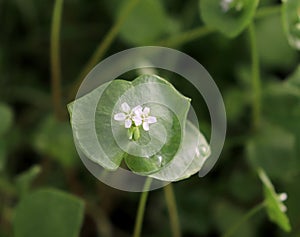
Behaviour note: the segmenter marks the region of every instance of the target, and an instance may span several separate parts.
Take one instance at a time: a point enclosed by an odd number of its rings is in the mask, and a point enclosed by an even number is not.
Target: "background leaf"
[[[251,139],[247,144],[247,152],[248,158],[253,167],[261,167],[266,170],[271,177],[279,179],[289,179],[293,177],[298,170],[298,166],[297,165],[298,161],[295,151],[296,141],[294,135],[286,131],[281,129],[280,127],[269,124],[264,124],[262,131]]]
[[[123,24],[120,33],[120,37],[129,43],[135,45],[141,45],[150,44],[171,33],[175,31],[179,28],[177,23],[173,18],[172,21],[167,14],[163,6],[163,2],[158,0],[144,0],[138,2],[138,3]],[[125,3],[128,1],[123,1],[123,5]]]
[[[274,25],[280,26],[282,22],[281,19],[281,15],[277,14],[268,17],[257,20],[256,28],[257,42],[258,50],[260,58],[261,66],[266,68],[270,70],[271,69],[278,71],[282,70],[286,70],[292,66],[297,58],[297,52],[291,48],[289,44],[283,29],[282,27],[274,27]]]
[[[16,177],[16,183],[18,190],[20,196],[24,196],[30,191],[30,187],[35,178],[39,175],[41,171],[41,167],[36,165],[36,166],[31,167],[30,169],[20,174]]]
[[[54,159],[64,166],[69,167],[74,166],[78,161],[78,156],[74,144],[72,136],[72,132],[70,124],[67,122],[63,122],[57,121],[53,116],[47,116],[41,123],[33,138],[33,145],[41,154],[50,155],[50,157]]]
[[[1,103],[0,104],[0,116],[1,120],[0,127],[0,137],[2,136],[8,131],[12,124],[13,118],[13,113],[9,106],[5,104]]]
[[[234,7],[226,11],[223,10],[221,4],[222,0],[200,0],[200,14],[202,18],[206,25],[212,28],[216,29],[224,34],[229,37],[235,37],[243,31],[251,21],[254,16],[256,8],[258,4],[258,0],[231,1],[237,4],[242,3],[242,7],[240,10],[236,10]]]
[[[266,201],[267,212],[270,219],[270,220],[274,222],[287,232],[289,232],[291,229],[290,223],[288,218],[286,215],[284,210],[281,210],[284,206],[280,200],[278,194],[276,194],[275,190],[271,182],[264,171],[261,169],[259,169],[258,172],[260,178],[263,183],[264,187],[265,203]]]
[[[79,199],[63,192],[52,189],[43,189],[30,194],[24,197],[18,205],[15,213],[14,222],[14,232],[16,237],[26,237],[30,236],[35,237],[48,237],[52,236],[63,237],[75,237],[79,235],[79,231],[82,223],[83,215],[83,202]]]
[[[220,234],[221,233],[225,233],[231,225],[231,223],[236,223],[245,213],[245,211],[240,208],[236,205],[224,200],[219,200],[214,207],[214,211],[213,213],[217,228],[218,228]],[[249,236],[247,237],[255,236],[255,231],[253,227],[253,224],[249,221],[243,223],[243,227],[242,225],[232,236],[236,237],[241,236]]]
[[[297,0],[285,0],[287,1],[282,1],[282,11],[284,30],[285,28],[286,35],[291,46],[299,50],[300,48],[300,2]]]

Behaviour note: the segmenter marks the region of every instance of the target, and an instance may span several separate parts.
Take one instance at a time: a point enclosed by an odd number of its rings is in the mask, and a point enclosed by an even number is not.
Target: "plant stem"
[[[179,219],[178,212],[177,210],[175,197],[173,189],[171,182],[170,184],[164,187],[164,191],[167,205],[170,219],[170,223],[172,231],[173,237],[180,237],[181,235]]]
[[[135,223],[133,237],[140,237],[141,235],[142,225],[144,217],[145,207],[148,195],[148,189],[150,188],[152,179],[148,177],[147,178],[145,182],[143,190],[144,190],[141,195],[139,205],[137,214]]]
[[[259,62],[259,58],[257,46],[255,28],[254,23],[251,23],[249,27],[249,31],[250,45],[251,50],[252,70],[252,83],[253,97],[252,101],[253,115],[253,123],[254,129],[258,129],[260,124],[261,116],[261,86],[260,75]]]
[[[266,206],[266,203],[264,201],[253,208],[248,212],[234,225],[230,228],[228,230],[223,236],[224,237],[229,237],[233,235],[242,225],[242,224],[248,220],[257,213],[261,210]]]
[[[201,26],[194,29],[184,32],[180,33],[180,34],[175,36],[171,36],[171,37],[156,43],[158,45],[172,47],[178,46],[196,39],[199,38],[203,37],[209,34],[214,32],[215,30],[212,29],[205,26]]]
[[[259,8],[256,13],[255,18],[258,19],[271,15],[280,13],[281,9],[281,4],[277,4],[279,5],[274,5],[272,6]]]
[[[94,53],[88,61],[83,69],[79,75],[79,77],[75,84],[73,88],[71,88],[70,97],[73,97],[83,79],[91,70],[102,58],[106,52],[109,48],[113,41],[115,39],[121,28],[126,19],[135,6],[139,1],[140,0],[128,0],[127,2],[121,11],[119,16],[117,20],[103,39],[99,44],[96,49]]]
[[[172,36],[166,39],[160,41],[155,44],[158,45],[170,47],[173,47],[181,45],[191,41],[205,36],[214,32],[215,32],[215,30],[206,26],[201,26],[194,29],[183,32],[178,35]],[[258,19],[274,14],[279,13],[281,9],[281,5],[276,5],[274,6],[258,8],[255,18]]]
[[[52,18],[51,30],[50,49],[51,74],[52,96],[53,104],[55,115],[57,119],[62,119],[63,113],[62,103],[61,84],[61,73],[60,50],[60,39],[59,41],[60,36],[61,20],[63,5],[63,0],[56,0],[54,6]]]

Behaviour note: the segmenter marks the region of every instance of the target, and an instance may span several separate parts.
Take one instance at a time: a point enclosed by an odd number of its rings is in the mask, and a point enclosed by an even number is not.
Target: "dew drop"
[[[200,145],[199,147],[199,151],[197,148],[198,152],[199,153],[203,156],[206,156],[208,152],[208,147],[204,145]]]
[[[161,167],[165,164],[164,163],[163,156],[161,154],[157,154],[153,156],[152,159],[154,159],[154,160],[160,168]]]

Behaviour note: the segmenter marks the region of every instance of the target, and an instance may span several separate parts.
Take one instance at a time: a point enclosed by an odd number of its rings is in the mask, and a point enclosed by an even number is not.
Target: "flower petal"
[[[146,107],[143,109],[143,113],[146,115],[148,115],[150,112],[150,108],[148,107]]]
[[[145,131],[149,131],[149,124],[147,122],[143,122],[143,128]]]
[[[118,113],[114,115],[114,120],[121,121],[125,120],[126,116],[124,113]]]
[[[142,115],[142,108],[143,110],[142,106],[139,105],[135,107],[132,109],[132,111],[135,115],[140,116]]]
[[[153,116],[149,116],[147,119],[147,122],[150,124],[158,122],[157,121],[156,117]]]
[[[130,119],[126,119],[125,122],[125,128],[130,128],[132,124],[132,120]]]
[[[125,113],[129,113],[130,111],[130,107],[125,101],[123,104],[122,102],[121,108]]]
[[[136,126],[140,126],[142,123],[142,118],[139,116],[134,116],[132,120],[133,120]]]

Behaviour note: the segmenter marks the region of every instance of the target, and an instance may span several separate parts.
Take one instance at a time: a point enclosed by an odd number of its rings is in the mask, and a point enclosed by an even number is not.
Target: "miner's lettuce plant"
[[[75,141],[87,157],[108,170],[116,170],[124,159],[128,168],[137,174],[150,176],[163,181],[177,181],[188,177],[199,171],[210,153],[210,148],[201,132],[192,123],[187,120],[187,115],[190,105],[190,99],[180,94],[169,82],[155,75],[142,75],[131,82],[119,79],[103,85],[78,99],[69,105],[71,120]],[[92,133],[95,128],[97,133]]]

